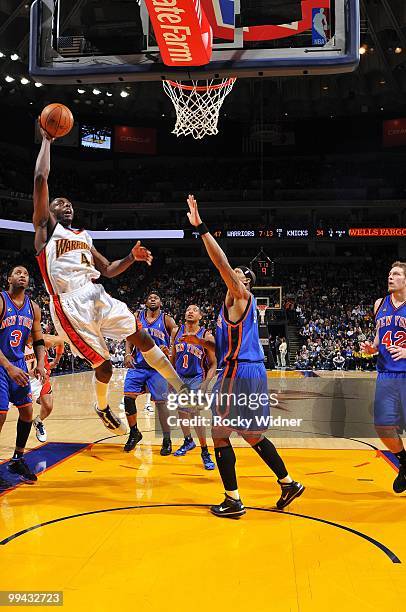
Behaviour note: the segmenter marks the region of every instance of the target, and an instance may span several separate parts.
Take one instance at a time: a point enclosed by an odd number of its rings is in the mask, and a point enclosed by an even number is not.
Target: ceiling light
[[[6,57],[5,56],[5,54],[4,53],[0,51],[0,58]]]
[[[12,55],[11,53],[10,59],[13,61],[17,61],[19,58],[18,54],[14,53]]]
[[[368,49],[367,50],[367,45],[362,45],[359,50],[360,55],[362,55],[366,54]]]
[[[29,79],[25,78],[27,77],[22,77],[20,81],[21,84],[23,85],[27,85],[29,83]]]
[[[396,47],[394,51],[396,55],[397,54],[401,54],[403,50],[402,47],[398,46],[399,47]]]
[[[93,94],[96,95],[100,95],[101,91],[97,88],[94,88],[92,91]]]
[[[36,82],[34,83],[35,87],[39,88],[43,86],[43,84],[39,82]]]
[[[123,90],[120,92],[120,96],[123,98],[125,98],[128,97],[130,95],[127,91]]]
[[[85,90],[81,88],[78,88],[77,91],[79,94],[84,94],[85,92]]]
[[[114,95],[110,92],[106,92],[106,96],[108,97],[112,97]]]
[[[15,79],[12,77],[8,75],[5,77],[5,81],[9,83],[13,82]]]

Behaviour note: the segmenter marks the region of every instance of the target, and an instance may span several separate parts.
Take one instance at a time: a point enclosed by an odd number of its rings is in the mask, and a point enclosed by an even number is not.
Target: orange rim
[[[193,91],[191,90],[200,91],[209,91],[221,89],[225,87],[230,84],[234,84],[236,77],[231,77],[225,81],[216,85],[196,86],[190,85],[186,85],[181,82],[174,81],[170,80],[166,80],[164,81],[172,87],[188,91]]]

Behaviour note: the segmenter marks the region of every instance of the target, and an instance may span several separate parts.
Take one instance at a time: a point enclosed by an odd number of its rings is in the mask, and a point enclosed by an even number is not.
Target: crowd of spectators
[[[373,277],[371,281],[371,262],[359,263],[344,267],[340,264],[286,265],[275,280],[283,285],[286,320],[290,327],[297,330],[299,349],[296,355],[287,347],[290,366],[303,370],[327,370],[342,369],[351,370],[374,369],[375,360],[360,351],[360,343],[374,336],[373,304],[378,297],[386,292],[385,280],[391,261],[385,262],[374,262]],[[217,315],[224,295],[224,287],[220,278],[209,264],[181,264],[167,255],[157,259],[151,269],[138,268],[136,275],[130,271],[114,279],[103,279],[103,283],[109,292],[126,303],[133,312],[145,307],[145,300],[150,291],[158,292],[162,299],[163,309],[180,324],[188,303],[198,303],[204,314],[203,324],[215,332]],[[49,311],[49,299],[46,293],[33,256],[28,252],[19,255],[1,254],[0,287],[7,287],[7,272],[12,266],[23,262],[29,270],[31,275],[29,291],[31,296],[41,306],[43,330],[48,333],[55,333]],[[83,369],[88,366],[81,359],[73,358],[67,348],[58,370],[62,372]],[[125,349],[124,344],[108,340],[115,367],[122,367]]]

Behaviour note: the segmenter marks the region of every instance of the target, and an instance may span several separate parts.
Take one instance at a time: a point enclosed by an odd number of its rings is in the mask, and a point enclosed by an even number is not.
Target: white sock
[[[237,488],[236,490],[230,491],[225,491],[228,496],[235,500],[240,500],[239,492]]]
[[[279,479],[279,483],[284,484],[289,484],[293,482],[292,478],[288,475],[282,479]]]
[[[154,347],[145,352],[141,352],[148,365],[157,371],[172,385],[178,393],[184,384],[177,374],[170,362],[161,350],[155,345]]]
[[[109,385],[108,383],[104,383],[100,381],[94,376],[93,380],[96,396],[97,403],[97,407],[101,410],[107,408],[108,403],[107,398]]]

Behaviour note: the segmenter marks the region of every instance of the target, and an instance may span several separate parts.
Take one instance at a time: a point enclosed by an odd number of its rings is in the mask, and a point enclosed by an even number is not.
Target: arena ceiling
[[[224,112],[232,119],[244,121],[256,120],[261,112],[266,120],[286,117],[339,116],[375,113],[395,114],[403,112],[406,102],[406,2],[402,0],[360,0],[362,15],[361,39],[363,51],[360,68],[353,74],[322,77],[290,77],[248,80],[240,80],[224,106]],[[112,116],[143,117],[151,118],[172,113],[170,102],[163,93],[160,83],[134,83],[127,87],[119,86],[82,87],[80,93],[75,86],[50,86],[36,87],[29,77],[27,67],[30,1],[0,0],[0,104],[7,105],[38,108],[50,101],[61,101],[76,107],[82,112],[89,112]],[[87,0],[77,0],[71,4],[73,9]]]

